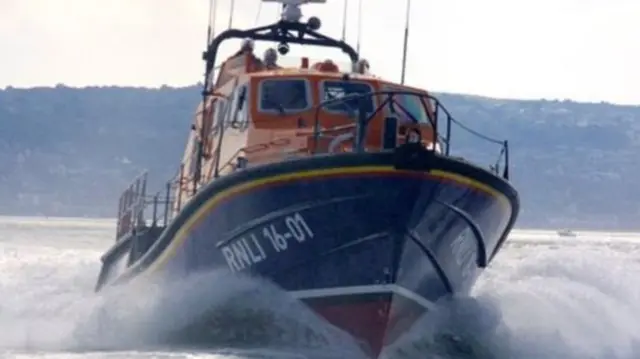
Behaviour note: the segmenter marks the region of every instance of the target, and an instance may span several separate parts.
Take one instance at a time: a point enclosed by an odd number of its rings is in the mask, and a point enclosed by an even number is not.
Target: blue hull
[[[418,316],[432,307],[434,302],[447,295],[468,293],[483,269],[497,252],[512,226],[519,210],[518,194],[508,183],[484,170],[449,158],[434,156],[403,169],[393,154],[377,153],[311,158],[276,164],[240,172],[216,181],[203,189],[164,232],[146,255],[122,274],[113,275],[112,283],[125,282],[143,272],[169,279],[177,279],[196,272],[218,269],[249,273],[267,278],[306,303],[327,320],[365,342],[374,356],[410,327]]]

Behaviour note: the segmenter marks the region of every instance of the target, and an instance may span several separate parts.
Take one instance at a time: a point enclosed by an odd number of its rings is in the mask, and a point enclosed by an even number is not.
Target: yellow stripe
[[[311,170],[300,172],[289,173],[255,180],[227,189],[216,194],[202,205],[181,227],[177,232],[169,245],[164,250],[158,258],[145,270],[143,274],[150,274],[162,268],[181,246],[188,236],[188,234],[197,223],[201,219],[222,201],[236,194],[262,186],[294,179],[301,179],[313,177],[320,177],[338,174],[352,174],[378,172],[379,173],[399,173],[397,172],[416,173],[411,171],[405,171],[396,169],[392,166],[362,166],[358,167],[346,167],[326,169]],[[431,170],[428,175],[453,181],[486,193],[499,199],[499,201],[504,203],[509,204],[507,197],[493,188],[487,185],[469,178],[456,174],[439,170]]]

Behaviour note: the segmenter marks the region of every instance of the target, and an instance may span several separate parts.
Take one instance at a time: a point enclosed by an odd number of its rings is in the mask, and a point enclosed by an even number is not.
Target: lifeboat
[[[575,237],[577,236],[575,232],[570,229],[564,228],[566,229],[561,229],[557,231],[558,236],[563,237]]]
[[[350,45],[319,33],[319,19],[286,18],[286,10],[281,21],[253,29],[224,31],[212,40],[205,53],[206,71],[203,98],[197,109],[177,176],[157,193],[147,194],[147,173],[135,179],[120,197],[116,242],[104,256],[96,289],[127,283],[143,275],[178,280],[208,269],[265,278],[306,305],[330,323],[355,337],[374,358],[406,332],[420,316],[434,309],[441,298],[468,294],[478,277],[492,261],[504,243],[519,213],[518,192],[509,181],[508,141],[495,141],[474,131],[466,133],[497,143],[498,162],[486,165],[456,154],[455,136],[470,127],[459,123],[431,92],[371,75],[369,65]],[[331,47],[344,51],[352,67],[341,71],[332,59],[314,63],[305,58],[298,67],[279,66],[278,55],[285,56],[290,44]],[[220,44],[231,39],[246,40],[240,50],[217,66]],[[253,40],[270,41],[276,46],[261,59],[254,55]],[[288,0],[284,10],[300,7]]]

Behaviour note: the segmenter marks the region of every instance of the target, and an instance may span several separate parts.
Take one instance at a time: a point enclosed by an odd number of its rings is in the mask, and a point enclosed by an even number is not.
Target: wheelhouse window
[[[416,95],[409,95],[406,94],[402,95],[393,95],[394,104],[389,104],[388,107],[390,113],[395,115],[400,119],[411,121],[415,119],[419,124],[430,124],[429,116],[427,112],[424,102],[426,98]],[[395,89],[390,89],[390,91],[405,91],[407,90]]]
[[[322,101],[333,100],[349,96],[355,96],[359,94],[366,94],[374,91],[372,86],[366,83],[354,81],[323,81],[321,88]],[[374,96],[363,96],[358,98],[341,101],[337,101],[322,107],[329,112],[340,112],[352,114],[363,106],[366,113],[372,113],[375,109],[374,100]]]
[[[234,90],[230,96],[231,100],[227,103],[224,115],[224,127],[226,128],[230,126],[237,128],[244,126],[247,122],[249,113],[247,108],[248,98],[248,89],[247,85],[242,85]]]
[[[270,79],[261,81],[259,94],[260,102],[260,111],[284,113],[287,112],[297,112],[305,110],[310,107],[310,94],[308,82],[304,79]]]

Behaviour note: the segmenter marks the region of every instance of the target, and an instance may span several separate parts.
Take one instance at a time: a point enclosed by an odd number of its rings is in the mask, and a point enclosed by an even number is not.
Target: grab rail
[[[349,95],[324,101],[315,107],[314,134],[314,146],[311,153],[317,153],[320,132],[320,110],[329,105],[348,102],[358,102],[356,126],[357,132],[355,137],[356,151],[363,151],[363,143],[369,122],[382,110],[389,106],[397,106],[412,123],[416,124],[420,122],[396,98],[396,96],[414,96],[421,99],[422,109],[428,114],[428,118],[434,133],[430,148],[435,150],[441,141],[444,146],[444,155],[451,156],[452,146],[451,142],[453,125],[457,125],[461,129],[483,140],[501,146],[496,162],[488,167],[490,171],[509,180],[509,145],[507,140],[498,140],[476,131],[456,120],[435,96],[413,91],[394,90],[396,91],[378,91]],[[364,109],[364,99],[374,96],[384,96],[385,100],[368,114]],[[446,122],[444,134],[439,130],[440,113],[444,113]],[[427,103],[434,107],[433,111],[428,107]],[[504,166],[502,172],[500,165]]]

